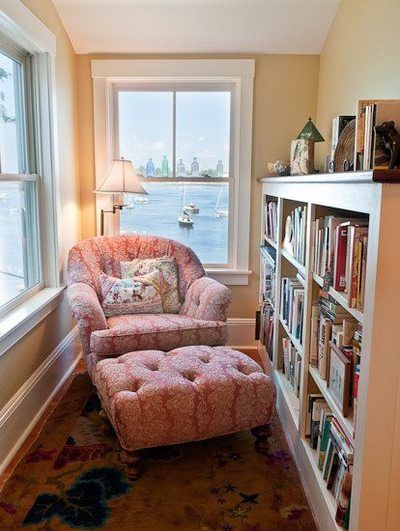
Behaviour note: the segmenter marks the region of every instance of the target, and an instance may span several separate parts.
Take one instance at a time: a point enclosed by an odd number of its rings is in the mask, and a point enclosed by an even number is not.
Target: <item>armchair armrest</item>
[[[90,336],[93,331],[100,330],[108,328],[107,322],[102,309],[96,292],[91,286],[85,283],[73,283],[68,288],[68,299],[73,316],[78,322],[84,354],[90,352]]]
[[[186,293],[185,300],[180,313],[197,319],[226,322],[227,318],[227,311],[231,302],[231,291],[225,286],[213,279],[203,276],[192,283]]]

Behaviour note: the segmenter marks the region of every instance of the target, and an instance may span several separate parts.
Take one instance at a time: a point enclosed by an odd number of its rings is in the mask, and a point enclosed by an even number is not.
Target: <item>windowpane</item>
[[[144,183],[149,196],[135,196],[126,194],[125,202],[129,205],[121,211],[121,233],[134,232],[141,234],[164,236],[178,241],[192,248],[204,264],[228,264],[228,184],[200,184],[152,183]],[[188,224],[181,220],[183,210],[187,210],[194,224]],[[197,214],[193,211],[198,208]]]
[[[35,182],[0,182],[0,306],[10,301],[27,289],[32,287],[40,281],[39,266],[37,224],[37,198]]]
[[[21,64],[0,52],[0,172],[13,174],[25,172],[25,146],[23,136],[23,108],[21,96],[22,94],[22,68]]]
[[[119,93],[119,155],[133,162],[137,171],[143,175],[151,177],[159,176],[168,177],[172,176],[173,162],[172,152],[173,132],[173,92],[123,91]]]
[[[176,147],[177,175],[182,176],[186,175],[191,176],[208,175],[216,177],[229,176],[230,126],[230,104],[231,92],[176,92]]]

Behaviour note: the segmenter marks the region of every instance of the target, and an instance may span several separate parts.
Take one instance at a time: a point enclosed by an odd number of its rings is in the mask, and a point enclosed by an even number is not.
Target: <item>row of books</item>
[[[265,232],[266,236],[275,242],[277,242],[277,202],[271,201],[266,203],[264,208],[265,210],[264,214],[265,222]]]
[[[320,289],[318,302],[312,305],[311,321],[310,366],[317,368],[322,379],[326,380],[332,396],[344,415],[348,415],[350,408],[353,408],[354,430],[356,421],[358,386],[360,372],[362,337],[362,327],[356,320],[347,314],[340,305],[333,300],[325,290]]]
[[[256,338],[266,347],[266,351],[272,360],[273,347],[274,329],[274,310],[269,302],[263,302],[258,313],[257,311],[256,328]]]
[[[302,359],[292,342],[287,338],[282,338],[283,367],[283,371],[287,379],[290,383],[293,388],[293,391],[296,397],[299,397],[300,388],[300,384],[302,364]]]
[[[286,220],[285,229],[285,236],[282,245],[283,249],[296,259],[299,263],[303,265],[305,264],[306,249],[306,236],[307,214],[307,206],[299,206],[292,211]]]
[[[363,311],[364,304],[368,242],[368,218],[344,218],[330,215],[314,220],[314,272],[325,279],[325,283],[332,285],[335,290],[343,293],[349,307]]]
[[[310,446],[317,452],[317,465],[326,483],[327,489],[331,491],[337,505],[335,520],[338,525],[348,529],[349,523],[351,492],[354,455],[354,450],[350,441],[346,436],[337,420],[332,413],[322,394],[310,394],[309,399],[307,426],[307,433],[310,437]]]
[[[391,166],[391,153],[386,144],[387,139],[391,137],[393,132],[399,131],[400,125],[400,100],[360,100],[358,105],[356,147],[357,163],[357,169],[367,170],[372,169],[389,169]]]
[[[261,269],[260,273],[261,289],[261,295],[263,301],[269,301],[274,307],[275,303],[275,295],[276,273],[276,251],[273,247],[266,245],[260,247],[261,253]]]
[[[304,283],[301,279],[300,274],[295,278],[282,277],[281,283],[280,315],[286,324],[291,334],[302,344],[303,338],[304,299],[305,295]]]

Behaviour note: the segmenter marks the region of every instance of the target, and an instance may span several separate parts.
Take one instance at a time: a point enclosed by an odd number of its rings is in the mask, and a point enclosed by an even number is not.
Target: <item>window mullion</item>
[[[173,94],[173,147],[172,145],[173,150],[172,157],[173,157],[172,164],[173,162],[172,177],[176,177],[176,92],[174,89]]]

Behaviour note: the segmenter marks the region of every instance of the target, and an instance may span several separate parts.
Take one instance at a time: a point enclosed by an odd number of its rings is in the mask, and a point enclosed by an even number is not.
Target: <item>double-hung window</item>
[[[116,87],[116,111],[115,144],[117,156],[132,160],[137,172],[143,177],[143,184],[149,194],[147,197],[125,197],[127,205],[120,214],[120,233],[134,232],[145,234],[155,234],[177,240],[193,248],[204,264],[215,267],[229,267],[232,255],[232,240],[229,236],[229,218],[233,188],[233,180],[229,174],[231,154],[231,103],[233,87],[229,85],[205,85],[191,86],[179,85],[151,86],[132,85]]]
[[[94,81],[95,136],[96,144],[96,182],[101,183],[114,157],[131,160],[147,192],[148,196],[125,196],[123,210],[116,214],[108,232],[133,233],[162,236],[180,241],[194,250],[210,274],[229,284],[245,284],[248,280],[248,261],[251,153],[252,91],[254,61],[240,60],[105,61],[97,60],[91,62]],[[97,198],[99,208],[104,208],[104,197]]]
[[[3,36],[0,40],[0,310],[5,309],[36,289],[40,288],[42,283],[39,237],[39,212],[38,203],[39,197],[36,153],[34,96],[32,83],[33,73],[31,55]]]
[[[0,0],[0,356],[62,301],[61,273],[57,215],[59,202],[56,163],[56,124],[53,110],[55,105],[54,86],[56,39],[53,33],[20,1],[9,2]]]

